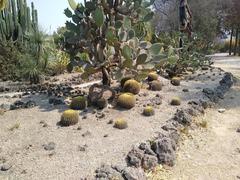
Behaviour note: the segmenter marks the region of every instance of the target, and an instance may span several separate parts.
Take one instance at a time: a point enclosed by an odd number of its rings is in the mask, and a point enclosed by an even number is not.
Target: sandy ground
[[[235,180],[240,179],[240,135],[237,131],[240,126],[240,78],[232,89],[228,92],[223,100],[213,109],[208,110],[204,116],[198,119],[200,121],[207,121],[207,129],[203,128],[192,130],[189,133],[183,140],[179,150],[176,165],[168,170],[160,170],[160,172],[155,174],[151,179],[186,180]],[[240,57],[228,57],[221,54],[215,56],[215,66],[223,69],[234,74],[235,77],[240,77]],[[220,113],[217,111],[221,108],[227,109],[224,113]]]
[[[68,108],[67,106],[53,106],[48,103],[48,97],[44,95],[31,95],[22,99],[24,101],[32,99],[37,102],[37,107],[30,109],[22,109],[13,111],[9,111],[0,116],[0,163],[6,163],[12,166],[7,172],[0,171],[0,179],[41,180],[63,180],[68,179],[75,180],[85,177],[92,179],[95,169],[101,166],[102,163],[111,164],[125,164],[124,159],[132,146],[150,139],[160,130],[163,123],[172,117],[177,108],[169,105],[170,100],[174,96],[178,96],[182,98],[182,106],[186,106],[188,101],[195,100],[203,98],[202,89],[206,87],[215,87],[224,74],[218,69],[214,69],[213,72],[207,71],[201,71],[193,75],[188,76],[188,80],[183,80],[180,87],[171,86],[169,81],[165,79],[161,79],[164,84],[163,90],[159,92],[151,92],[142,88],[138,101],[137,106],[128,111],[124,111],[110,108],[103,110],[105,117],[101,119],[97,119],[96,114],[92,114],[91,108],[87,113],[80,112],[81,120],[77,125],[64,128],[56,125],[60,118],[62,111]],[[146,117],[142,116],[143,105],[148,104],[157,94],[161,94],[163,103],[159,106],[155,106],[155,116],[151,117]],[[128,128],[124,130],[117,130],[107,123],[118,118],[125,118],[128,122]],[[6,94],[1,94],[0,103],[11,103],[19,99],[5,97]],[[46,151],[42,146],[53,141],[56,145],[55,149],[51,151]],[[48,126],[44,128],[40,121],[45,121]],[[12,126],[19,126],[17,129],[10,130]],[[183,88],[188,88],[189,92],[183,92]],[[80,125],[82,130],[77,130]],[[81,119],[86,115],[87,119]],[[83,146],[86,150],[82,152]]]

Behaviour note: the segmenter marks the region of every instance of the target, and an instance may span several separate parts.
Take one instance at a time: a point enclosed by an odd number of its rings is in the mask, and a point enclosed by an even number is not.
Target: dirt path
[[[220,102],[218,106],[213,109],[210,109],[201,120],[206,120],[208,123],[206,129],[202,128],[197,130],[193,130],[188,134],[190,134],[182,143],[178,152],[178,156],[176,164],[167,174],[163,176],[170,180],[231,180],[240,179],[240,133],[236,132],[238,128],[240,128],[240,78],[240,58],[230,57],[225,57],[221,55],[214,57],[216,62],[215,66],[220,67],[226,71],[233,73],[235,77],[238,77],[238,81],[230,91],[226,95],[225,99]],[[224,113],[219,113],[217,110],[221,108],[227,109]],[[162,179],[158,177],[153,179]]]

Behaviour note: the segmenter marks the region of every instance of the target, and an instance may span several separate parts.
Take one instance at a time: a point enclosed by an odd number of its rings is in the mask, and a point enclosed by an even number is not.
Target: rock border
[[[176,158],[176,153],[177,147],[180,137],[180,129],[191,125],[194,116],[204,114],[205,109],[210,108],[214,103],[218,103],[220,99],[223,99],[226,92],[231,88],[234,83],[234,79],[231,73],[226,72],[223,77],[219,82],[219,86],[213,89],[207,88],[203,89],[203,93],[209,100],[199,100],[199,102],[192,101],[188,103],[189,107],[185,109],[177,109],[175,115],[162,126],[162,130],[155,139],[150,141],[141,143],[137,146],[135,146],[131,149],[127,155],[126,160],[126,166],[122,167],[118,166],[109,166],[104,164],[99,168],[95,172],[95,180],[110,180],[114,179],[123,180],[148,180],[143,170],[151,170],[155,168],[158,164],[173,166],[175,162]]]

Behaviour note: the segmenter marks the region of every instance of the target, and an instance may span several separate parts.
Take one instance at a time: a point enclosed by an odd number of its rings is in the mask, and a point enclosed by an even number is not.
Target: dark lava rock
[[[240,128],[238,128],[236,132],[239,133],[240,133]]]
[[[32,100],[28,101],[24,104],[24,108],[32,108],[36,106],[36,102],[34,101],[30,101]]]
[[[1,104],[0,107],[0,109],[2,109],[6,111],[9,111],[11,109],[11,105],[9,104]]]
[[[181,91],[185,92],[189,92],[189,89],[184,89]]]
[[[123,180],[125,179],[122,177],[121,171],[120,173],[121,170],[112,166],[110,166],[103,164],[105,165],[103,165],[95,171],[96,174],[95,175],[96,179],[99,180],[108,180],[112,179]]]
[[[45,144],[43,146],[46,151],[51,151],[55,149],[56,145],[54,142],[49,142],[51,143]]]
[[[49,104],[57,105],[61,105],[66,103],[61,99],[59,98],[49,98]]]
[[[158,165],[158,160],[156,156],[152,156],[152,155],[145,154],[142,160],[142,167],[146,170],[150,170],[154,168]]]
[[[123,172],[123,176],[125,179],[126,180],[147,180],[147,178],[142,168],[141,168],[128,167],[124,169]]]
[[[185,126],[188,125],[190,125],[192,121],[192,119],[190,115],[185,111],[180,109],[178,109],[173,118],[173,120],[174,120],[181,124]]]
[[[142,143],[139,145],[139,149],[143,151],[144,151],[144,153],[149,155],[156,156],[156,155],[151,148],[149,143]]]
[[[152,145],[153,152],[154,151],[157,155],[158,159],[160,163],[165,164],[169,166],[173,166],[176,157],[175,152],[176,148],[176,144],[171,138],[167,137],[161,137],[163,138],[158,138]]]
[[[135,147],[135,148],[132,149],[128,154],[126,160],[127,162],[130,166],[141,167],[142,163],[142,160],[144,156],[144,151],[141,150]]]
[[[176,121],[170,120],[168,120],[162,127],[163,130],[168,131],[177,131],[179,127],[183,126],[182,125]]]

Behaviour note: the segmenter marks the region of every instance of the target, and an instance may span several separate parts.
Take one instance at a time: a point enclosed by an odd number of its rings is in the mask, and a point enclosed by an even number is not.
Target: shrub
[[[133,94],[137,94],[139,93],[141,88],[140,83],[135,80],[131,79],[129,80],[128,80],[124,83],[124,87],[123,88],[125,92],[128,92]]]
[[[88,102],[87,103],[87,98],[84,96],[77,96],[79,97],[74,97],[71,102],[70,107],[71,109],[76,110],[83,110],[83,109],[87,108]]]
[[[171,80],[171,84],[175,86],[179,86],[180,85],[180,81],[181,81],[179,77],[173,77]]]
[[[152,81],[149,85],[149,89],[153,91],[158,91],[162,90],[162,83],[160,81],[156,80]]]
[[[126,120],[122,119],[117,119],[114,124],[114,127],[118,129],[126,129],[128,126],[128,124]]]
[[[152,106],[147,106],[143,111],[143,115],[147,116],[151,116],[155,114],[155,112]]]
[[[121,94],[118,98],[117,103],[120,107],[128,109],[130,109],[134,107],[136,102],[136,99],[134,95],[130,93],[125,93]]]
[[[181,99],[178,97],[174,97],[171,101],[171,103],[169,104],[176,106],[182,105],[181,104]]]
[[[77,124],[79,120],[79,116],[78,111],[72,110],[67,110],[65,111],[64,111],[61,117],[61,119],[59,123],[59,125],[64,126],[69,126]]]
[[[158,80],[158,74],[156,72],[152,72],[148,74],[148,81],[151,81]]]

